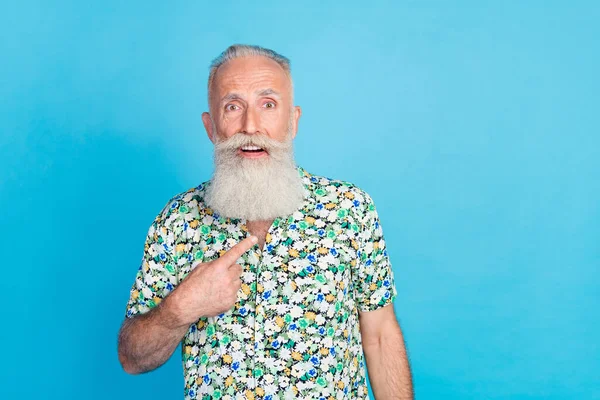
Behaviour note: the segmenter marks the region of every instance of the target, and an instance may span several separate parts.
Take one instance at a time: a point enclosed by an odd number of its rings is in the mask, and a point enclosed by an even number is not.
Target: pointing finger
[[[218,261],[224,262],[228,266],[235,264],[238,259],[255,244],[256,244],[258,240],[256,236],[251,236],[238,243],[220,257]]]

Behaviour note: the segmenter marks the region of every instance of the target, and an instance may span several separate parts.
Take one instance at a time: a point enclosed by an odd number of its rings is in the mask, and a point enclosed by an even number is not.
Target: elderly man
[[[293,104],[293,92],[289,60],[271,50],[256,46],[237,45],[229,47],[212,63],[208,82],[209,112],[202,115],[204,126],[215,147],[215,170],[211,180],[172,198],[152,223],[147,236],[142,263],[132,288],[125,319],[119,335],[119,358],[124,370],[135,375],[162,366],[181,341],[186,399],[367,399],[366,365],[376,399],[412,399],[411,376],[402,334],[391,305],[397,293],[378,215],[368,194],[348,182],[313,175],[294,163],[292,141],[297,132],[301,109]]]

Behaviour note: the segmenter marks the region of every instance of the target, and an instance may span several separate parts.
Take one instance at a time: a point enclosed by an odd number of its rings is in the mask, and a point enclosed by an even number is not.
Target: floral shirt
[[[380,222],[373,201],[364,191],[349,183],[312,175],[298,166],[306,191],[303,205],[293,214],[273,220],[262,249],[256,245],[237,260],[244,270],[236,304],[231,310],[218,316],[200,319],[190,327],[182,342],[185,399],[305,399],[309,400],[368,399],[364,356],[357,312],[371,311],[392,303],[397,294]],[[218,215],[204,204],[204,191],[210,181],[173,197],[152,223],[147,236],[142,263],[132,288],[126,312],[127,318],[147,312],[176,287],[199,261],[206,262],[217,258],[237,243],[250,235],[243,219],[231,219]]]

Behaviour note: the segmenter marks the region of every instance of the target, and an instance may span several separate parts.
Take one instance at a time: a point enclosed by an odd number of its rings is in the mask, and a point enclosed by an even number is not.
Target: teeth
[[[261,150],[263,149],[257,146],[250,145],[246,145],[241,148],[243,150],[252,151]]]

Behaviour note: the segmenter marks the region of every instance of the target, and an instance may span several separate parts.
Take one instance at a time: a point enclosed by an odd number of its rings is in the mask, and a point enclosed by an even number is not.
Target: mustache
[[[287,150],[291,148],[292,141],[290,136],[286,137],[285,142],[278,141],[263,134],[254,134],[250,135],[242,133],[237,133],[229,138],[222,140],[215,144],[216,151],[220,152],[237,151],[240,147],[248,145],[258,146],[269,153]]]

